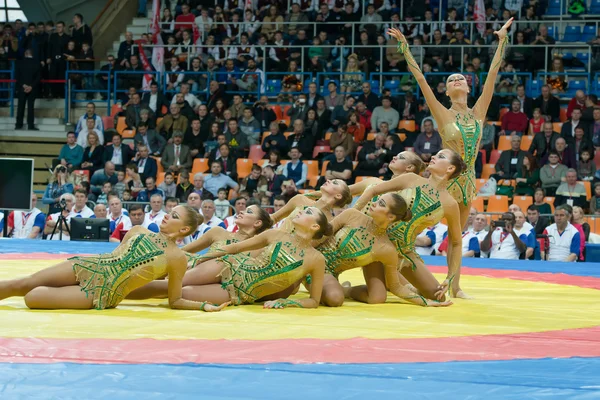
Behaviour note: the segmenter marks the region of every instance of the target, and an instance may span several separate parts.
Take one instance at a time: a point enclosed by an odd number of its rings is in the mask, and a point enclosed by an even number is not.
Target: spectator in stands
[[[531,145],[529,149],[529,153],[535,155],[538,162],[544,162],[548,157],[549,151],[555,150],[556,146],[556,141],[559,137],[559,134],[553,131],[553,124],[550,122],[545,122],[543,126],[543,132],[537,133],[534,137]]]
[[[594,123],[594,119],[593,114],[595,109],[600,109],[600,105],[598,103],[598,96],[594,95],[595,94],[591,94],[586,96],[585,103],[585,108],[582,112],[582,121],[589,125]]]
[[[304,12],[303,13],[300,7],[300,4],[296,3],[292,3],[291,10],[285,18],[285,22],[290,23],[285,25],[284,25],[283,29],[285,33],[292,36],[296,35],[300,30],[304,31],[309,28],[308,22],[309,22],[308,18]]]
[[[579,154],[579,159],[577,163],[577,170],[578,180],[590,181],[593,180],[596,172],[596,167],[595,162],[592,158],[593,151],[591,147],[583,147]]]
[[[283,175],[287,178],[292,179],[297,187],[302,187],[307,180],[308,168],[306,164],[299,159],[303,156],[302,155],[298,147],[293,146],[288,154],[291,160],[289,163],[287,163],[283,170]]]
[[[525,87],[523,84],[519,84],[516,90],[517,94],[514,100],[518,100],[520,103],[520,111],[524,113],[530,120],[533,115],[533,104],[534,100],[526,95]]]
[[[90,218],[105,219],[107,218],[107,208],[105,204],[103,204],[97,203],[94,208],[94,216]]]
[[[562,125],[561,132],[561,136],[567,141],[571,139],[575,136],[576,128],[580,127],[584,129],[584,133],[587,139],[589,135],[588,125],[583,121],[581,120],[582,112],[581,110],[576,108],[577,109],[572,110],[571,119]]]
[[[241,76],[240,79],[236,79],[236,84],[240,91],[245,91],[252,92],[256,91],[259,87],[258,85],[260,84],[260,91],[264,93],[265,87],[265,75],[263,71],[259,68],[253,58],[248,58],[247,63],[247,68]]]
[[[513,135],[515,134],[521,136],[528,133],[529,121],[526,114],[520,111],[521,103],[518,99],[513,99],[511,106],[511,110],[505,114],[502,118],[502,130],[498,133],[501,135]]]
[[[175,19],[175,26],[176,36],[181,39],[182,35],[182,32],[186,30],[188,31],[192,31],[194,26],[195,20],[196,17],[190,12],[190,5],[186,3],[181,5],[181,13]]]
[[[524,214],[520,209],[512,211],[510,211],[514,214],[515,218],[514,230],[516,234],[526,245],[526,249],[524,259],[533,259],[534,253],[535,248],[539,246],[536,240],[536,235],[532,225],[527,222]]]
[[[337,179],[342,179],[347,183],[351,183],[352,174],[353,166],[352,162],[347,158],[347,154],[343,146],[336,146],[334,150],[334,154],[335,158],[330,160],[327,165],[324,179],[330,180]]]
[[[72,215],[70,211],[75,201],[75,197],[71,193],[66,193],[60,196],[60,200],[65,206],[65,207],[52,214],[48,215],[44,229],[44,234],[47,235],[46,240],[58,240],[69,241],[70,237],[68,229],[70,228],[70,222]],[[65,222],[61,222],[60,226],[57,227],[58,219],[61,214],[65,218]]]
[[[515,224],[515,217],[513,213],[508,212],[503,214],[500,220],[503,226],[498,226],[497,221],[491,220],[490,229],[481,244],[481,251],[490,252],[490,258],[495,259],[518,259],[521,254],[526,252],[527,248],[527,235],[523,234],[519,237],[513,228]]]
[[[171,136],[175,130],[176,131],[185,132],[189,125],[188,120],[185,116],[181,115],[181,111],[180,107],[176,104],[171,104],[169,108],[170,113],[164,116],[160,123],[158,124],[157,129],[160,134],[164,140],[172,140]]]
[[[198,108],[201,103],[198,99],[194,94],[190,93],[190,84],[187,82],[182,82],[179,87],[179,94],[183,95],[183,99],[193,110],[195,114],[198,110]],[[177,103],[177,96],[174,96],[171,102],[171,104]]]
[[[95,104],[90,102],[86,106],[86,113],[79,118],[75,129],[75,133],[78,134],[83,130],[85,130],[87,126],[87,121],[91,118],[94,122],[93,129],[97,130],[103,133],[104,129],[103,122],[101,116],[97,115],[95,111]]]
[[[116,196],[111,196],[108,203],[109,211],[107,217],[110,221],[110,232],[113,233],[122,222],[123,227],[120,229],[129,230],[131,227],[131,221],[127,214],[127,212],[123,210],[123,206],[121,200]]]
[[[166,144],[166,140],[163,136],[158,134],[153,130],[148,130],[148,123],[140,122],[137,129],[136,133],[134,137],[134,141],[137,145],[139,149],[139,144],[143,144],[147,149],[149,154],[152,154],[158,156],[161,154]],[[137,155],[136,158],[137,161]]]
[[[27,103],[27,118],[28,130],[40,130],[34,126],[34,104],[35,100],[38,95],[38,89],[41,78],[41,69],[39,61],[33,58],[33,54],[31,49],[26,49],[24,55],[24,59],[17,61],[15,69],[15,86],[18,98],[18,105],[15,129],[22,129],[25,110],[25,106]]]
[[[239,119],[239,128],[242,132],[247,137],[248,145],[251,146],[259,144],[261,135],[262,128],[260,122],[254,118],[252,110],[253,109],[247,108],[243,112],[243,117]]]
[[[284,134],[280,129],[278,122],[271,122],[270,127],[270,133],[265,139],[262,144],[262,150],[266,153],[272,150],[276,150],[281,154],[286,154],[288,147],[287,140]]]
[[[130,58],[130,56],[134,55],[139,56],[139,46],[134,42],[133,37],[133,33],[128,30],[125,34],[125,40],[120,43],[117,55],[117,62],[119,66],[124,70],[127,66],[128,61]]]
[[[86,121],[86,126],[80,130],[77,140],[77,144],[84,148],[88,147],[88,135],[91,133],[96,135],[98,139],[100,145],[104,144],[104,136],[102,131],[95,128],[95,120],[92,118],[88,118]]]
[[[486,215],[481,213],[477,213],[473,219],[473,225],[471,231],[477,238],[480,244],[487,234],[487,219]]]
[[[235,197],[235,192],[239,189],[239,185],[235,181],[225,174],[222,173],[222,164],[220,160],[215,160],[211,162],[211,172],[205,179],[205,189],[212,194],[213,198],[217,196],[219,189],[225,187],[233,189],[233,197]]]
[[[62,147],[58,157],[60,164],[66,167],[70,171],[79,168],[83,158],[83,147],[82,147],[76,143],[76,136],[74,132],[71,131],[67,133],[67,140],[66,144]]]
[[[371,121],[372,114],[371,110],[367,109],[365,103],[359,99],[356,103],[356,112],[359,118],[359,123],[365,127],[365,132],[372,132]]]
[[[214,227],[218,226],[226,230],[226,228],[224,221],[218,218],[215,214],[216,209],[215,204],[213,200],[207,199],[202,202],[201,210],[204,217],[204,222],[198,228],[201,234],[205,234],[208,230]]]
[[[326,106],[325,99],[318,99],[316,105],[316,109],[318,124],[317,130],[320,134],[319,138],[322,138],[325,131],[329,129],[331,125],[330,120],[331,122],[331,112]]]
[[[130,55],[128,65],[122,78],[124,87],[128,88],[132,87],[139,91],[142,87],[143,74],[144,70],[143,66],[139,63],[139,57],[136,55]],[[122,99],[125,100],[125,98]]]
[[[177,185],[176,186],[174,175],[170,172],[166,172],[164,176],[164,180],[160,185],[159,183],[158,188],[162,190],[165,194],[165,198],[175,197],[176,193]]]
[[[309,107],[307,103],[307,97],[305,93],[301,93],[296,100],[292,106],[286,112],[286,116],[287,114],[292,122],[298,119],[305,120],[307,111],[308,111]]]
[[[352,95],[346,95],[345,100],[343,105],[339,105],[334,108],[331,114],[331,123],[332,127],[330,128],[332,131],[336,130],[338,126],[347,124],[350,113],[353,112],[353,107],[355,99]]]
[[[159,92],[158,82],[152,81],[150,87],[150,91],[143,94],[141,101],[142,106],[152,111],[155,116],[159,117],[163,117],[163,106],[167,111],[169,108],[169,103],[164,94]]]
[[[125,112],[127,129],[132,129],[137,127],[140,121],[140,112],[142,108],[141,102],[141,98],[139,93],[134,93],[131,98],[131,102],[128,106]]]
[[[238,231],[236,220],[239,214],[240,213],[246,210],[246,198],[242,197],[238,197],[235,201],[234,205],[235,213],[231,216],[222,218],[226,227],[226,230],[234,233]],[[218,217],[220,212],[225,216],[229,215],[229,205],[230,203],[226,200],[224,198],[222,204],[219,199],[214,201],[216,208],[216,214]],[[219,196],[223,193],[226,195],[227,190],[223,189],[219,191]],[[218,206],[221,204],[221,208]]]
[[[262,130],[265,131],[269,127],[272,122],[276,121],[277,117],[272,107],[269,103],[268,96],[261,96],[259,101],[254,105],[254,116],[258,121],[260,125]]]
[[[336,106],[340,106],[344,104],[344,96],[338,94],[337,89],[337,85],[335,81],[329,81],[327,86],[328,88],[329,94],[325,96],[325,104],[328,109],[332,111]]]
[[[188,122],[188,127],[193,118],[197,116],[196,112],[194,110],[190,105],[185,99],[184,95],[181,93],[177,93],[174,97],[175,102],[173,104],[179,107],[179,112],[181,116],[186,118]]]
[[[523,161],[527,153],[520,149],[521,137],[517,135],[513,135],[511,138],[511,151],[503,151],[495,165],[496,175],[502,179],[513,179],[516,175],[523,167]]]
[[[416,237],[415,242],[415,248],[416,252],[420,255],[434,255],[437,251],[443,240],[443,236],[447,231],[447,226],[441,223],[435,225],[425,229]]]
[[[600,183],[596,182],[594,185],[594,192],[590,202],[590,213],[596,215],[600,215]]]
[[[580,155],[582,151],[587,150],[593,154],[593,144],[589,135],[586,135],[585,127],[581,126],[577,126],[575,129],[575,135],[571,137],[567,136],[565,139],[567,144],[567,148],[571,153],[575,155],[576,162],[580,162]]]
[[[535,192],[534,193],[534,203],[533,203],[538,209],[540,214],[552,214],[552,210],[551,206],[547,203],[545,202],[546,198],[546,191],[542,188],[536,188]],[[552,197],[552,201],[554,200]]]
[[[415,153],[421,157],[426,162],[430,161],[432,154],[438,154],[436,153],[442,149],[442,141],[441,137],[437,131],[434,131],[433,123],[430,119],[423,122],[423,131],[417,137],[413,145]]]
[[[263,195],[267,190],[267,180],[262,174],[262,168],[256,164],[252,165],[251,173],[241,181],[240,188],[240,192],[246,191],[252,197],[258,197]]]
[[[542,114],[547,121],[556,122],[560,122],[560,106],[559,99],[553,96],[548,85],[543,85],[541,88],[541,95],[535,99],[534,104],[533,103],[534,108],[540,108]]]
[[[81,218],[90,218],[95,214],[87,205],[88,195],[85,189],[75,189],[74,201],[74,205],[69,209],[72,217]]]
[[[218,80],[214,80],[209,83],[209,89],[207,101],[206,105],[208,110],[212,111],[215,107],[217,101],[223,99],[225,95],[224,91],[220,88]]]
[[[104,164],[104,148],[99,141],[98,135],[94,131],[87,133],[87,147],[85,147],[82,161],[81,165],[81,169],[90,171],[90,174],[92,174],[97,170],[101,168]]]
[[[358,153],[358,159],[359,163],[354,171],[354,176],[378,176],[386,172],[383,171],[385,162],[387,158],[387,152],[384,146],[386,136],[380,133],[376,135],[374,140],[366,143]]]
[[[582,183],[577,182],[577,172],[575,169],[569,168],[566,173],[566,180],[559,185],[556,194],[554,204],[556,206],[563,204],[567,204],[572,207],[577,206],[584,208],[587,208],[586,194],[586,190]]]
[[[84,42],[88,43],[92,48],[93,44],[93,39],[92,32],[89,26],[84,23],[83,16],[78,13],[73,16],[73,25],[72,38],[76,45],[76,50],[78,51],[81,49]]]
[[[122,139],[121,135],[115,132],[112,137],[112,144],[106,147],[104,153],[104,163],[110,161],[114,164],[117,171],[125,171],[125,166],[129,164],[131,160],[134,156],[134,154],[130,147],[122,144]]]
[[[381,15],[377,13],[373,4],[369,4],[367,7],[367,13],[361,17],[360,21],[361,23],[359,27],[360,31],[366,30],[369,35],[373,36],[380,31],[383,21]]]
[[[567,118],[572,118],[572,114],[573,110],[578,109],[583,113],[586,108],[586,101],[587,97],[583,90],[577,90],[574,97],[570,100],[567,109]]]
[[[330,147],[335,149],[336,147],[340,146],[343,148],[346,155],[350,155],[354,154],[354,148],[355,144],[354,137],[350,134],[349,134],[347,126],[345,124],[341,124],[332,134],[329,141],[330,143]],[[327,160],[332,160],[336,157],[332,154],[332,155],[326,157]]]
[[[233,97],[233,102],[228,109],[229,110],[230,110],[233,118],[238,119],[242,117],[243,113],[243,112],[246,108],[246,106],[243,102],[243,97],[239,94],[234,94]]]
[[[189,194],[187,199],[186,200],[186,204],[191,207],[201,212],[201,205],[202,201],[200,197],[197,193],[193,192]]]
[[[527,219],[529,223],[533,226],[534,232],[537,235],[542,234],[545,229],[549,224],[548,218],[540,216],[540,212],[538,206],[532,203],[527,210]],[[548,206],[547,204],[544,205]]]
[[[182,131],[175,131],[173,134],[173,140],[172,144],[167,144],[162,154],[161,163],[164,169],[175,174],[178,174],[183,171],[189,171],[192,167],[192,161],[190,148],[186,145],[182,144],[184,135]]]
[[[65,193],[73,193],[73,184],[69,180],[69,175],[66,167],[62,165],[58,165],[54,170],[54,172],[47,186],[42,199],[43,204],[48,204],[52,207],[58,207],[58,204],[60,196]]]
[[[229,127],[225,133],[228,146],[229,145],[236,157],[240,157],[243,158],[245,152],[249,147],[248,139],[246,135],[240,131],[237,120],[234,118],[229,119],[227,126]]]
[[[581,255],[583,255],[585,248],[585,244],[589,239],[590,230],[590,226],[584,219],[585,215],[583,209],[577,206],[573,206],[573,211],[570,222],[579,232],[581,237]],[[580,256],[580,260],[583,261],[583,257]]]
[[[140,204],[132,204],[129,209],[129,223],[122,221],[118,223],[113,231],[109,240],[111,242],[120,243],[123,239],[129,230],[135,226],[141,226],[153,232],[158,233],[159,229],[157,223],[146,223],[145,219],[144,206]]]
[[[176,188],[176,192],[175,196],[181,203],[185,203],[190,193],[191,193],[195,190],[194,185],[191,184],[189,178],[190,176],[188,172],[182,172],[179,176],[179,183]],[[202,173],[199,173],[200,176],[202,176],[202,187],[203,183],[203,177]]]
[[[548,158],[548,163],[541,168],[540,175],[540,179],[542,183],[542,187],[548,196],[553,196],[556,192],[556,190],[562,181],[566,178],[566,174],[568,167],[559,163],[560,158],[556,151],[550,151]]]
[[[363,102],[367,110],[371,112],[380,105],[379,99],[376,94],[372,92],[371,88],[371,84],[368,82],[362,82],[362,94],[357,97],[357,102]]]
[[[156,187],[156,181],[153,177],[149,177],[145,179],[146,189],[140,192],[137,197],[137,202],[150,202],[151,197],[157,194],[161,196],[164,201],[165,197],[164,192]]]
[[[315,141],[314,137],[306,133],[304,123],[302,120],[298,119],[293,122],[293,134],[289,135],[287,139],[287,147],[291,149],[292,148],[297,147],[301,153],[301,157],[305,159],[311,159]]]
[[[391,107],[392,102],[390,97],[382,97],[382,106],[379,106],[374,109],[371,119],[371,127],[377,131],[379,131],[379,126],[381,122],[387,122],[389,127],[391,127],[391,132],[394,132],[399,123],[399,114],[396,110]]]
[[[137,153],[132,161],[136,163],[141,179],[145,182],[146,178],[151,177],[156,180],[158,169],[157,163],[155,159],[149,156],[150,152],[149,147],[142,143],[137,145]]]
[[[198,117],[194,117],[191,121],[191,126],[187,130],[184,135],[183,144],[189,147],[190,151],[190,155],[192,160],[198,156],[204,155],[204,143],[208,138],[208,132],[203,132],[200,120]],[[203,108],[203,112],[206,113],[206,107],[202,106]],[[206,118],[206,115],[203,116]]]
[[[310,82],[308,86],[307,103],[305,103],[309,106],[307,107],[316,108],[316,104],[318,100],[323,98],[318,92],[318,88],[316,83],[314,82]]]
[[[559,162],[569,168],[576,168],[576,158],[573,149],[567,147],[566,141],[563,137],[559,137],[555,142],[556,153],[559,157]]]
[[[274,197],[281,195],[282,191],[282,184],[285,179],[283,175],[275,174],[275,171],[271,165],[263,166],[263,170],[262,174],[267,180],[267,190],[264,194],[268,197],[273,201]]]
[[[277,31],[281,31],[283,29],[283,25],[284,19],[279,13],[278,7],[275,5],[271,5],[268,9],[267,15],[263,19],[261,26],[261,34],[266,36],[268,40],[273,40]]]
[[[228,176],[237,181],[237,170],[236,159],[232,153],[231,154],[231,149],[227,143],[219,144],[217,158],[209,160],[209,165],[214,160],[219,160],[222,165],[222,173]]]
[[[525,153],[523,158],[521,167],[517,169],[515,195],[524,196],[533,196],[535,187],[540,180],[540,172],[535,159],[531,154]]]
[[[533,118],[530,118],[529,123],[529,135],[535,135],[541,132],[542,132],[543,126],[546,121],[545,120],[541,114],[541,112],[539,108],[535,108],[533,112]]]
[[[556,207],[554,214],[555,223],[549,226],[544,230],[544,234],[549,236],[548,261],[557,261],[574,262],[579,258],[581,241],[579,231],[569,222],[572,212],[572,208],[567,205],[561,205]]]
[[[11,211],[8,217],[7,225],[8,224],[7,238],[8,237],[19,239],[41,239],[43,230],[45,225],[46,215],[39,210],[36,206],[37,202],[37,197],[34,192],[32,195],[31,201],[32,207],[29,211]]]

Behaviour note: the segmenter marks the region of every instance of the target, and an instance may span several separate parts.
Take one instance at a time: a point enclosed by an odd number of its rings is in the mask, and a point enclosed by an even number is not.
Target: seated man
[[[554,203],[555,206],[566,204],[572,207],[576,205],[585,209],[588,205],[586,198],[586,189],[582,183],[577,182],[577,171],[574,169],[568,169],[566,173],[566,181],[562,182],[558,187]]]
[[[156,180],[152,177],[147,177],[145,180],[146,189],[140,192],[137,197],[137,202],[149,202],[151,197],[157,194],[161,196],[164,201],[165,196],[164,192],[156,187]]]
[[[94,120],[94,124],[93,128],[103,132],[104,128],[103,124],[102,117],[95,113],[95,105],[92,101],[86,105],[86,113],[79,118],[75,130],[75,134],[78,135],[80,134],[82,130],[86,128],[87,120],[92,119]]]
[[[520,149],[521,141],[521,137],[516,135],[511,137],[511,150],[503,151],[495,166],[497,178],[495,179],[512,179],[516,177],[516,174],[522,170],[523,160],[525,158],[526,152]]]
[[[448,229],[447,225],[439,223],[431,227],[429,227],[422,232],[418,235],[415,241],[416,248],[416,252],[420,255],[435,255],[439,250],[439,248]]]
[[[507,135],[507,136],[515,134],[521,136],[527,133],[529,128],[529,120],[526,114],[521,111],[521,103],[519,99],[514,99],[511,104],[511,109],[502,118],[502,128],[498,135]]]
[[[270,198],[272,203],[274,198],[281,195],[282,191],[281,187],[285,179],[282,175],[275,174],[273,167],[269,165],[263,167],[262,175],[267,179],[267,190],[265,193],[266,196]]]
[[[175,131],[173,134],[173,143],[166,146],[162,154],[161,163],[165,171],[171,172],[174,174],[178,174],[183,171],[190,171],[192,168],[192,160],[190,148],[182,143],[184,135],[183,132]]]
[[[75,190],[75,196],[74,204],[70,210],[70,216],[77,218],[90,218],[95,214],[86,204],[88,200],[88,195],[85,189],[81,188]]]
[[[94,215],[89,218],[92,218],[105,219],[108,217],[108,213],[107,208],[105,204],[98,203],[94,208]]]
[[[78,169],[83,159],[84,148],[76,143],[76,136],[74,132],[71,131],[67,133],[67,140],[66,144],[62,146],[60,153],[58,157],[59,163],[68,168],[69,172],[75,169]]]
[[[358,159],[359,163],[354,171],[354,176],[378,176],[386,173],[388,169],[384,167],[388,153],[384,147],[385,141],[385,135],[377,134],[374,140],[366,143],[358,154]]]
[[[421,157],[426,162],[430,162],[432,154],[438,154],[436,153],[442,149],[442,139],[438,132],[435,131],[431,120],[425,120],[423,123],[423,132],[418,135],[413,145],[415,153]]]
[[[235,192],[239,189],[239,185],[233,180],[228,176],[222,173],[222,165],[220,160],[215,160],[211,162],[211,173],[205,178],[204,183],[205,188],[213,195],[213,199],[217,197],[219,189],[225,187],[232,189],[234,192],[232,197],[236,196]]]
[[[128,227],[122,222],[118,224],[108,240],[111,242],[121,242],[127,233],[132,227],[137,226],[141,226],[153,232],[157,233],[159,232],[159,228],[157,224],[153,222],[145,220],[144,206],[140,204],[132,204],[129,210],[129,216],[131,223]]]
[[[515,216],[515,221],[514,230],[517,236],[521,238],[525,236],[526,239],[522,241],[526,244],[525,259],[530,259],[534,254],[535,249],[538,245],[535,232],[532,225],[527,222],[525,216],[523,212],[519,210],[520,211],[512,211]],[[539,256],[539,250],[538,253]]]
[[[524,234],[519,237],[513,229],[515,222],[515,217],[513,213],[507,212],[502,215],[500,221],[491,221],[490,229],[481,244],[481,251],[490,252],[490,258],[497,259],[519,259],[520,255],[526,252],[527,248],[526,242],[528,236]]]
[[[464,231],[462,238],[462,257],[478,257],[480,254],[480,248],[479,241],[477,237],[473,231]],[[447,256],[448,244],[448,238],[447,234],[446,234],[442,243],[439,248],[439,251],[443,256]]]
[[[11,237],[19,239],[41,239],[43,230],[46,222],[46,215],[37,208],[36,209],[37,199],[36,193],[32,193],[32,208],[28,211],[18,211],[16,210],[9,213],[7,224],[8,222],[8,232],[7,237]]]
[[[199,195],[201,200],[210,199],[215,199],[212,193],[204,187],[205,179],[204,174],[200,173],[196,173],[193,178],[193,185],[189,193],[195,193]],[[188,197],[189,199],[189,194]]]
[[[166,214],[163,209],[164,200],[160,194],[155,194],[151,196],[150,201],[151,210],[145,214],[145,223],[154,223],[159,227],[163,219]]]
[[[236,220],[239,214],[240,213],[246,210],[247,206],[246,204],[247,200],[243,197],[238,197],[235,201],[234,206],[235,210],[235,214],[231,216],[226,217],[224,221],[226,228],[226,230],[230,232],[234,232],[234,233],[238,231],[238,227],[236,223]],[[228,209],[225,211],[229,211]]]
[[[549,226],[544,230],[544,234],[548,236],[549,240],[548,259],[550,261],[574,262],[579,258],[581,244],[579,231],[569,222],[572,214],[572,207],[563,204],[556,207],[554,214],[555,219],[555,223]]]
[[[351,161],[347,159],[343,146],[337,146],[334,151],[335,158],[334,160],[330,160],[326,168],[325,179],[329,180],[338,179],[343,179],[347,184],[351,183],[353,165]]]
[[[110,213],[106,216],[110,221],[110,230],[111,234],[118,228],[116,227],[123,226],[119,229],[127,230],[131,229],[132,223],[130,219],[122,207],[122,202],[116,195],[110,198],[108,204]]]
[[[87,138],[89,132],[93,132],[97,134],[99,140],[99,144],[104,145],[104,133],[100,130],[95,128],[95,121],[92,117],[86,120],[86,124],[85,128],[80,131],[77,139],[77,143],[84,149],[89,146]]]
[[[226,229],[226,227],[223,221],[215,216],[215,212],[216,208],[213,200],[208,199],[201,202],[201,213],[204,218],[204,222],[198,226],[197,230],[191,235],[183,239],[184,244],[188,244],[192,242],[201,238],[207,231],[216,226]]]
[[[287,178],[292,179],[295,183],[297,187],[301,187],[307,181],[307,177],[308,169],[307,165],[300,160],[300,158],[302,155],[297,147],[293,147],[288,154],[291,160],[283,169],[283,175]]]
[[[179,177],[179,184],[177,185],[175,198],[176,197],[180,203],[185,203],[189,195],[194,190],[194,186],[190,182],[189,178],[190,176],[188,172],[182,172]]]
[[[243,117],[238,120],[239,129],[246,135],[248,142],[250,146],[258,144],[260,139],[262,128],[260,122],[253,116],[253,112],[251,108],[246,108],[243,112]]]

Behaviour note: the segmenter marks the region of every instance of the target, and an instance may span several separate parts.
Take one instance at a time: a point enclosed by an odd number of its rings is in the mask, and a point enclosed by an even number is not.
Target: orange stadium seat
[[[495,173],[495,164],[486,164],[484,165],[483,166],[482,173],[481,175],[482,179],[489,179],[491,175]]]
[[[307,170],[307,178],[310,179],[315,177],[319,177],[318,161],[314,160],[304,160],[306,161],[302,161],[307,165],[308,172]]]
[[[499,119],[501,122],[503,117],[509,110],[509,109],[505,107],[503,108],[501,108],[500,111],[499,115]]]
[[[529,206],[529,205],[533,204],[533,197],[531,196],[514,196],[513,199],[513,204],[518,205],[525,214],[527,212],[526,211]]]
[[[526,151],[528,151],[531,145],[533,140],[533,136],[528,135],[524,135],[522,138],[521,145],[521,150]]]
[[[329,141],[332,135],[332,132],[326,132],[325,135],[325,140],[328,141]]]
[[[126,121],[125,117],[118,117],[116,129],[118,133],[122,135],[124,130],[127,129]]]
[[[585,187],[586,193],[586,198],[588,201],[591,200],[592,195],[591,188],[591,182],[589,181],[578,181],[578,183],[580,183]]]
[[[126,129],[121,132],[121,134],[123,139],[132,139],[135,137],[136,131],[135,129]]]
[[[398,129],[404,129],[410,132],[415,132],[416,130],[416,125],[414,120],[400,120],[398,125]]]
[[[162,173],[158,173],[157,175],[156,186],[157,186],[164,182],[165,173],[164,172]]]
[[[252,160],[254,162],[252,163],[256,163],[265,157],[266,153],[264,152],[263,151],[260,145],[252,145],[250,148],[249,154],[248,158]]]
[[[156,124],[157,126],[162,122],[163,118],[164,117],[158,117],[156,121]]]
[[[114,120],[112,117],[108,116],[103,116],[102,118],[104,129],[114,129]]]
[[[567,115],[567,108],[561,107],[560,110],[560,118],[559,116],[560,121],[564,123],[565,122],[568,120]]]
[[[313,150],[313,154],[311,158],[316,159],[319,154],[322,153],[327,153],[331,152],[331,150],[330,146],[324,146],[315,146]]]
[[[487,212],[493,212],[500,213],[508,211],[508,196],[496,195],[488,197]]]
[[[554,204],[555,198],[556,197],[548,196],[544,198],[544,202],[549,204],[551,208],[552,212],[554,212]]]
[[[358,165],[358,161],[352,161],[353,165],[353,170],[356,169],[357,165]]]
[[[372,132],[367,134],[367,139],[365,140],[369,141],[374,140],[376,135],[376,132]]]
[[[501,135],[503,136],[499,136],[498,146],[497,150],[510,150],[511,148],[511,136]]]
[[[558,133],[560,133],[562,128],[563,123],[561,122],[557,122],[553,123],[553,130]]]
[[[479,192],[482,187],[486,184],[488,180],[486,179],[476,179],[475,184],[476,188],[476,192]]]
[[[321,169],[321,176],[325,176],[328,164],[329,164],[329,161],[324,161]]]
[[[495,164],[498,160],[499,159],[502,152],[502,150],[492,150],[490,157],[488,161],[488,164]]]
[[[269,131],[265,131],[267,132],[263,132],[262,135],[261,141],[261,145],[263,144],[266,138],[267,137],[272,133]]]
[[[151,156],[156,160],[157,164],[157,172],[160,173],[165,173],[164,168],[161,163],[161,157],[159,157]]]
[[[484,212],[484,198],[479,196],[474,198],[471,205],[479,212],[481,213]]]
[[[204,158],[195,158],[193,162],[192,171],[192,175],[198,173],[203,173],[207,172],[209,168],[208,163],[208,159]]]
[[[238,176],[238,178],[244,178],[250,174],[252,167],[253,163],[252,160],[248,159],[237,159],[236,164]]]

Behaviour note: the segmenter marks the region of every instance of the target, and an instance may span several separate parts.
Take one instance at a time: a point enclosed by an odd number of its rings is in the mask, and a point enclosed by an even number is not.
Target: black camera
[[[505,221],[501,220],[499,220],[494,222],[495,227],[499,227],[504,228],[506,227],[506,225]]]
[[[67,206],[66,199],[62,198],[61,200],[60,198],[59,204],[63,210],[66,210]]]

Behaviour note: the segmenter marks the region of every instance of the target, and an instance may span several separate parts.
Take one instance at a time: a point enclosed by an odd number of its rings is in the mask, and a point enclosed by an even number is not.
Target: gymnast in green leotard
[[[420,165],[414,153],[405,151],[394,158],[389,167],[394,171],[395,177],[389,181],[371,184],[366,188],[354,207],[361,210],[376,196],[386,193],[395,192],[402,196],[411,207],[412,217],[408,222],[398,222],[387,229],[388,236],[395,245],[400,260],[398,270],[426,299],[442,300],[460,265],[462,253],[453,251],[448,252],[448,272],[446,280],[440,285],[426,267],[414,248],[417,235],[425,228],[435,224],[445,217],[448,223],[449,240],[458,246],[462,240],[458,206],[446,189],[448,181],[460,175],[465,165],[458,153],[448,149],[444,149],[434,156],[427,168],[432,175],[427,179],[413,173],[401,173],[405,165],[413,165],[413,169],[418,172]]]
[[[15,296],[24,296],[27,307],[39,309],[89,309],[94,308],[100,310],[116,307],[130,292],[154,280],[169,276],[168,291],[169,304],[171,308],[217,311],[226,306],[227,302],[218,306],[184,299],[182,295],[182,280],[187,267],[185,254],[176,246],[176,241],[185,237],[195,231],[202,218],[194,208],[186,206],[178,206],[163,218],[158,235],[142,227],[135,227],[126,234],[121,244],[111,253],[85,257],[73,257],[55,266],[47,268],[25,278],[0,282],[0,299]]]
[[[467,105],[467,98],[470,91],[465,76],[461,74],[452,74],[447,78],[446,87],[446,94],[450,99],[452,104],[449,110],[438,101],[411,53],[406,39],[399,29],[393,28],[388,30],[388,34],[392,36],[398,40],[398,51],[405,56],[408,69],[415,77],[430,109],[440,129],[439,132],[442,138],[442,146],[453,150],[460,154],[467,166],[466,170],[459,176],[449,182],[448,190],[458,203],[462,227],[465,229],[472,201],[475,195],[475,173],[474,168],[479,149],[482,131],[482,125],[493,96],[496,79],[508,42],[507,33],[513,21],[512,17],[499,31],[493,32],[499,37],[499,44],[492,62],[480,97],[473,108],[469,109]],[[457,297],[467,297],[460,288],[460,269],[453,280],[453,291]]]

